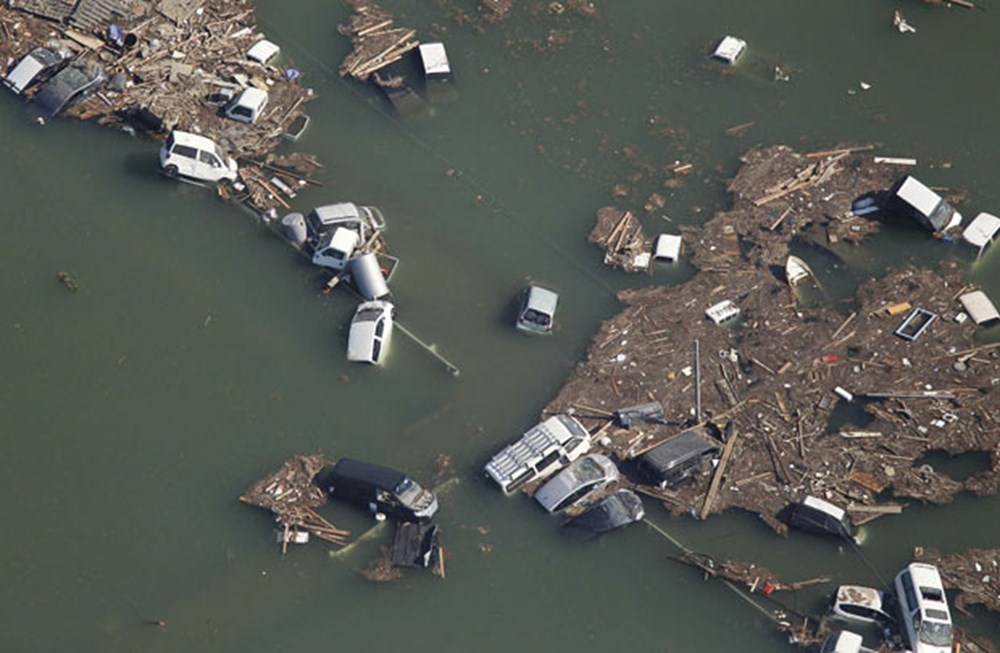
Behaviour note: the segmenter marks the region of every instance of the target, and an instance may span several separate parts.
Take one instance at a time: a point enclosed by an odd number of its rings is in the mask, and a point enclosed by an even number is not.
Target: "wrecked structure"
[[[64,115],[108,126],[149,133],[155,138],[164,138],[174,128],[209,136],[240,162],[242,187],[219,190],[224,197],[246,203],[257,211],[285,206],[293,191],[310,183],[305,179],[321,165],[308,155],[275,156],[275,151],[285,137],[296,137],[306,122],[305,106],[314,96],[312,90],[300,85],[300,72],[292,66],[279,67],[272,64],[278,48],[257,31],[252,0],[228,0],[211,4],[198,0],[12,0],[0,6],[0,54],[6,69],[35,47],[45,46],[76,66],[100,72],[106,81],[92,94],[63,110]],[[252,124],[226,117],[226,103],[249,88],[269,99]],[[261,56],[261,43],[268,43],[267,56]],[[37,91],[37,87],[25,90],[26,97]]]
[[[899,173],[898,166],[874,163],[865,146],[801,155],[784,146],[753,150],[743,158],[744,166],[730,185],[733,205],[702,226],[682,229],[697,276],[682,285],[620,292],[625,310],[602,325],[583,360],[548,409],[550,413],[569,411],[598,433],[597,446],[622,461],[633,459],[689,426],[708,421],[719,427],[724,446],[717,469],[677,488],[640,487],[647,494],[662,499],[673,512],[707,515],[735,507],[756,513],[780,533],[787,528],[777,515],[809,494],[843,506],[857,523],[904,509],[899,503],[884,503],[884,495],[944,503],[963,490],[986,496],[1000,490],[1000,409],[994,396],[1000,383],[1000,360],[992,345],[976,345],[973,321],[955,318],[964,311],[956,298],[970,290],[957,263],[945,263],[939,272],[907,267],[863,284],[848,315],[827,307],[801,308],[782,274],[793,239],[825,235],[828,242],[855,239],[878,228],[877,217],[852,213],[852,202],[860,196],[889,187]],[[917,462],[930,451],[985,453],[989,468],[960,482]],[[613,424],[613,411],[621,406],[656,401],[664,405],[664,418],[626,428]],[[896,334],[900,325],[917,310],[936,316],[911,340]],[[739,309],[719,325],[706,318],[706,309],[726,302]]]

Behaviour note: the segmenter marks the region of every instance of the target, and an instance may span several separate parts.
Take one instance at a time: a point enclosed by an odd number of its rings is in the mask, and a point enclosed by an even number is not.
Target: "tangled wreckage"
[[[596,449],[624,463],[638,458],[685,430],[701,424],[722,452],[717,466],[680,485],[639,484],[640,491],[662,500],[672,512],[706,516],[736,507],[756,514],[781,533],[788,528],[780,516],[809,495],[843,507],[856,523],[903,510],[902,503],[886,503],[884,497],[945,503],[963,491],[985,496],[1000,490],[1000,404],[994,399],[1000,385],[1000,359],[993,345],[979,344],[960,298],[974,290],[957,263],[947,262],[937,271],[904,266],[861,285],[849,315],[828,307],[804,308],[783,275],[794,238],[824,242],[857,241],[879,228],[876,215],[856,210],[858,200],[884,193],[899,175],[899,166],[879,162],[852,146],[804,156],[784,146],[749,151],[731,187],[733,206],[700,227],[682,228],[690,260],[699,272],[685,284],[620,292],[626,310],[602,325],[586,355],[546,412],[570,412],[598,433]],[[987,468],[959,482],[919,461],[933,450],[950,453],[981,452],[990,460]],[[663,405],[655,420],[616,420],[618,408],[648,402]],[[604,212],[605,242],[623,240]],[[619,234],[628,227],[629,218],[619,219]]]

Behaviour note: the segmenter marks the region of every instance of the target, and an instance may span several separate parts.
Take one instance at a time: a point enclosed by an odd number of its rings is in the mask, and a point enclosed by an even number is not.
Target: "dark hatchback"
[[[51,116],[55,116],[71,104],[82,100],[97,90],[106,79],[104,71],[99,67],[89,68],[79,63],[73,63],[59,72],[41,87],[33,97],[32,102],[42,110]]]

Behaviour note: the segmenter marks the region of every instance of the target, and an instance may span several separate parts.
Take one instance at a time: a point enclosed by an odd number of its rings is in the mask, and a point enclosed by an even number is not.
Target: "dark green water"
[[[678,222],[695,222],[725,205],[724,180],[738,169],[738,155],[758,142],[821,150],[842,141],[880,141],[884,154],[919,158],[917,174],[929,184],[967,188],[966,220],[983,210],[1000,213],[997,166],[996,12],[934,9],[912,1],[902,6],[917,35],[893,33],[890,2],[675,2],[598,3],[601,18],[551,17],[540,3],[522,3],[511,19],[479,35],[454,23],[436,2],[392,2],[399,23],[446,35],[459,95],[423,120],[402,122],[371,91],[341,80],[334,71],[349,46],[334,30],[347,11],[336,2],[260,3],[261,25],[319,94],[301,147],[324,160],[323,189],[302,195],[296,209],[343,199],[379,205],[388,217],[390,245],[403,262],[392,287],[401,321],[462,368],[458,379],[406,338],[397,338],[386,369],[350,367],[343,358],[352,297],[319,295],[320,275],[248,215],[195,187],[173,183],[156,175],[156,144],[62,120],[40,127],[10,93],[0,98],[0,151],[5,227],[0,244],[0,416],[0,470],[6,482],[5,534],[0,544],[0,651],[279,651],[303,649],[496,651],[527,650],[790,651],[767,618],[718,584],[665,560],[672,545],[644,524],[583,546],[560,538],[553,522],[525,498],[506,499],[479,477],[481,465],[496,449],[532,424],[584,351],[600,320],[616,312],[615,289],[652,283],[606,269],[585,237],[611,186],[635,171],[622,152],[628,145],[653,166],[691,160],[697,169],[676,192],[645,178],[636,184],[638,198],[660,189],[669,198],[663,212]],[[335,558],[319,543],[279,556],[268,515],[235,502],[242,490],[293,453],[320,451],[382,461],[429,480],[437,453],[451,455],[458,481],[443,492],[440,520],[450,557],[446,582],[414,572],[392,585],[372,585],[357,573],[388,539],[388,531]],[[731,514],[705,523],[672,519],[650,502],[650,519],[696,550],[764,563],[790,580],[832,573],[839,582],[879,583],[859,557],[806,535],[781,540],[751,517]],[[864,552],[887,577],[908,560],[912,546],[997,546],[1000,500],[964,499],[948,507],[916,507],[871,524]],[[891,264],[953,256],[972,264],[969,248],[941,245],[917,231],[891,231],[841,254],[853,264],[842,290]],[[511,299],[529,277],[561,291],[558,334],[548,339],[519,337],[510,326]],[[747,39],[750,52],[730,76],[705,56],[727,31]],[[993,251],[972,267],[974,279],[1000,297],[1000,253]],[[551,53],[530,46],[552,29],[574,29],[573,42]],[[333,520],[359,534],[371,525],[360,514],[335,508]],[[994,617],[958,622],[1000,642]],[[798,596],[802,608],[820,609],[827,587]],[[54,277],[70,270],[82,288],[70,295]],[[788,84],[771,81],[775,63],[792,72]],[[756,121],[740,138],[727,137],[726,127]],[[680,281],[684,274],[659,271],[653,282]],[[165,631],[143,621],[167,620]]]

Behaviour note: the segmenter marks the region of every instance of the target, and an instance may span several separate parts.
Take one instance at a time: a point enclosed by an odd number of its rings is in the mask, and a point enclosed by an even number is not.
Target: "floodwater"
[[[542,650],[605,651],[625,644],[639,651],[793,651],[765,614],[717,583],[667,559],[677,549],[645,523],[583,545],[560,537],[555,522],[524,497],[505,498],[479,475],[487,457],[532,424],[580,358],[600,321],[616,312],[615,290],[685,279],[684,267],[631,278],[601,266],[601,252],[584,240],[613,183],[627,182],[636,158],[655,166],[690,160],[696,169],[676,191],[647,178],[635,182],[636,198],[663,191],[668,204],[644,223],[653,232],[699,221],[725,205],[724,185],[743,151],[756,144],[787,143],[805,152],[846,141],[882,143],[881,154],[918,158],[917,174],[929,184],[968,190],[962,213],[998,212],[995,40],[1000,21],[996,11],[933,8],[913,1],[902,8],[916,35],[891,31],[891,4],[857,0],[830,2],[598,2],[599,19],[551,15],[541,2],[519,2],[511,19],[479,33],[453,22],[442,2],[387,2],[400,23],[446,39],[456,74],[454,98],[434,102],[425,117],[402,120],[371,90],[339,79],[335,71],[349,44],[334,29],[348,11],[338,3],[261,1],[260,24],[320,97],[309,106],[313,121],[297,148],[320,155],[324,188],[300,195],[295,208],[346,199],[380,206],[389,220],[388,243],[402,261],[392,287],[400,321],[462,370],[456,378],[416,343],[398,334],[386,369],[354,367],[344,361],[346,327],[356,301],[344,292],[321,296],[322,276],[247,213],[217,200],[210,192],[156,175],[156,143],[59,119],[41,127],[12,94],[0,93],[0,163],[5,217],[0,249],[0,399],[4,534],[0,545],[0,651],[155,652],[337,650],[479,651]],[[385,529],[338,556],[320,542],[279,555],[269,515],[236,502],[241,491],[292,454],[316,452],[381,461],[429,482],[438,453],[452,457],[454,479],[441,492],[440,522],[448,552],[446,581],[412,571],[391,585],[370,584],[358,573],[391,537]],[[764,563],[789,581],[829,574],[838,582],[880,584],[908,560],[914,544],[952,549],[998,545],[1000,500],[965,497],[949,507],[915,506],[869,525],[863,556],[807,535],[779,538],[749,515],[673,520],[657,505],[646,503],[650,522],[696,551]],[[858,248],[837,249],[849,266],[806,253],[839,292],[893,264],[956,257],[972,267],[972,278],[1000,297],[1000,251],[974,263],[970,248],[933,241],[919,230],[893,229]],[[562,292],[557,332],[552,338],[525,338],[511,328],[513,297],[530,278]],[[707,53],[726,32],[747,39],[750,51],[733,71],[707,59]],[[327,515],[359,536],[374,522],[349,508],[334,507]],[[1000,643],[996,617],[978,613],[957,623]],[[535,48],[552,29],[573,30],[570,43],[546,52]],[[794,598],[803,610],[821,610],[829,584]],[[73,295],[55,279],[56,271],[69,271],[81,286]],[[725,135],[726,128],[753,121],[739,138]],[[774,64],[791,74],[788,82],[773,81]]]

